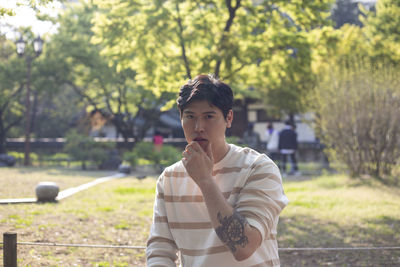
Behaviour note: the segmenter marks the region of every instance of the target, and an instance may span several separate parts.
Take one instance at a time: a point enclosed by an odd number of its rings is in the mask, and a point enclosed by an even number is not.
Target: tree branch
[[[9,97],[9,99],[7,102],[6,100],[4,104],[0,109],[2,111],[3,111],[7,109],[8,105],[12,102],[11,100],[19,94],[23,89],[23,84],[21,84],[19,88],[12,93]]]
[[[188,59],[186,55],[185,43],[183,37],[183,27],[181,18],[180,13],[179,4],[180,3],[176,2],[176,9],[178,17],[176,18],[179,28],[178,35],[182,52],[182,59],[183,59],[186,70],[186,74],[189,80],[190,78],[191,80],[191,73]]]
[[[224,30],[219,43],[219,51],[216,52],[219,54],[223,48],[223,44],[226,38],[227,34],[227,32],[228,34],[233,23],[234,17],[235,19],[237,9],[239,8],[241,4],[241,0],[236,0],[236,4],[233,8],[231,0],[227,0],[225,1],[229,12],[229,17],[225,24]],[[214,73],[217,77],[219,76],[220,68],[222,61],[221,57],[218,57],[216,64]]]
[[[20,125],[20,121],[21,122],[23,117],[22,116],[20,117],[13,122],[9,123],[5,128],[4,126],[4,133],[7,133],[11,128],[15,126]]]
[[[90,97],[86,94],[79,88],[73,83],[69,81],[65,81],[65,84],[70,85],[76,93],[84,99],[85,99],[96,109],[97,109],[97,105],[95,101]]]

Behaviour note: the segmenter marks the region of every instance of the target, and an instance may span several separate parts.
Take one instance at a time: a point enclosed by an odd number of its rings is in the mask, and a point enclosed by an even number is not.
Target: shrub
[[[85,135],[81,135],[74,130],[69,132],[66,136],[67,141],[64,149],[66,153],[70,155],[75,161],[80,161],[82,165],[82,169],[86,169],[86,163],[89,161],[93,162],[99,167],[101,163],[106,161],[108,157],[108,151],[112,149],[113,145],[108,143],[95,142],[93,138]]]
[[[320,81],[314,95],[314,106],[316,114],[316,131],[322,141],[328,148],[330,160],[336,160],[346,166],[353,177],[366,174],[382,179],[389,176],[400,157],[400,71],[391,65],[374,63],[357,59],[348,59],[332,66],[325,76]]]
[[[124,153],[124,159],[128,162],[133,166],[137,165],[139,159],[143,159],[147,160],[158,168],[169,165],[173,164],[181,159],[181,153],[178,149],[173,146],[169,145],[163,145],[160,150],[156,149],[153,143],[147,142],[140,142],[134,146],[133,151]]]
[[[7,155],[13,156],[16,160],[16,162],[21,163],[23,162],[24,158],[24,153],[22,152],[11,151],[7,153],[9,154]]]
[[[69,155],[65,153],[58,153],[51,155],[49,158],[53,160],[67,160],[69,159]]]
[[[138,157],[134,151],[128,151],[123,154],[123,160],[130,164],[131,167],[135,167],[138,163]]]
[[[7,153],[7,154],[14,157],[15,158],[17,163],[22,164],[24,160],[25,154],[26,153],[22,152],[11,151]],[[29,155],[30,158],[30,162],[33,164],[38,162],[39,161],[39,157],[37,153],[32,152],[31,151]]]
[[[176,147],[169,145],[163,145],[161,150],[160,153],[160,164],[166,166],[171,165],[180,160],[182,157],[181,151],[179,151]]]

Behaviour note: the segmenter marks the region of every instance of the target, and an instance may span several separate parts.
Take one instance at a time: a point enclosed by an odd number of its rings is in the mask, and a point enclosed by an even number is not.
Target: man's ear
[[[227,128],[231,128],[232,123],[233,119],[233,110],[231,110],[233,109],[229,110],[226,117],[227,127]]]

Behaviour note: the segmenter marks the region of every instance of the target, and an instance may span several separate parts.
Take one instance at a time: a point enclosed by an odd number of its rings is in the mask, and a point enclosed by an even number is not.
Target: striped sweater
[[[279,266],[278,246],[276,240],[278,217],[283,208],[287,205],[288,201],[283,191],[281,176],[278,168],[268,157],[249,148],[243,148],[230,144],[230,149],[223,159],[213,165],[213,177],[229,204],[245,217],[249,223],[260,231],[263,240],[260,246],[250,258],[240,262],[236,261],[228,248],[220,241],[213,228],[200,189],[188,175],[181,161],[165,169],[158,179],[155,199],[153,221],[146,251],[147,261],[147,266],[176,266],[177,252],[179,252],[181,265],[185,267],[214,267],[227,266],[232,267]]]

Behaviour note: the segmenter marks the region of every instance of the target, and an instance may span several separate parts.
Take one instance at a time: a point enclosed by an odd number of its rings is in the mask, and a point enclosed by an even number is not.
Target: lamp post
[[[34,57],[28,53],[25,53],[26,42],[24,41],[22,37],[16,42],[17,53],[20,57],[24,56],[27,64],[27,79],[26,84],[27,88],[26,95],[26,122],[25,137],[24,160],[24,165],[29,167],[30,163],[30,135],[31,129],[30,100],[30,90],[31,68],[31,64],[33,60],[41,54],[43,46],[43,41],[39,36],[33,40],[33,46],[35,54]]]

